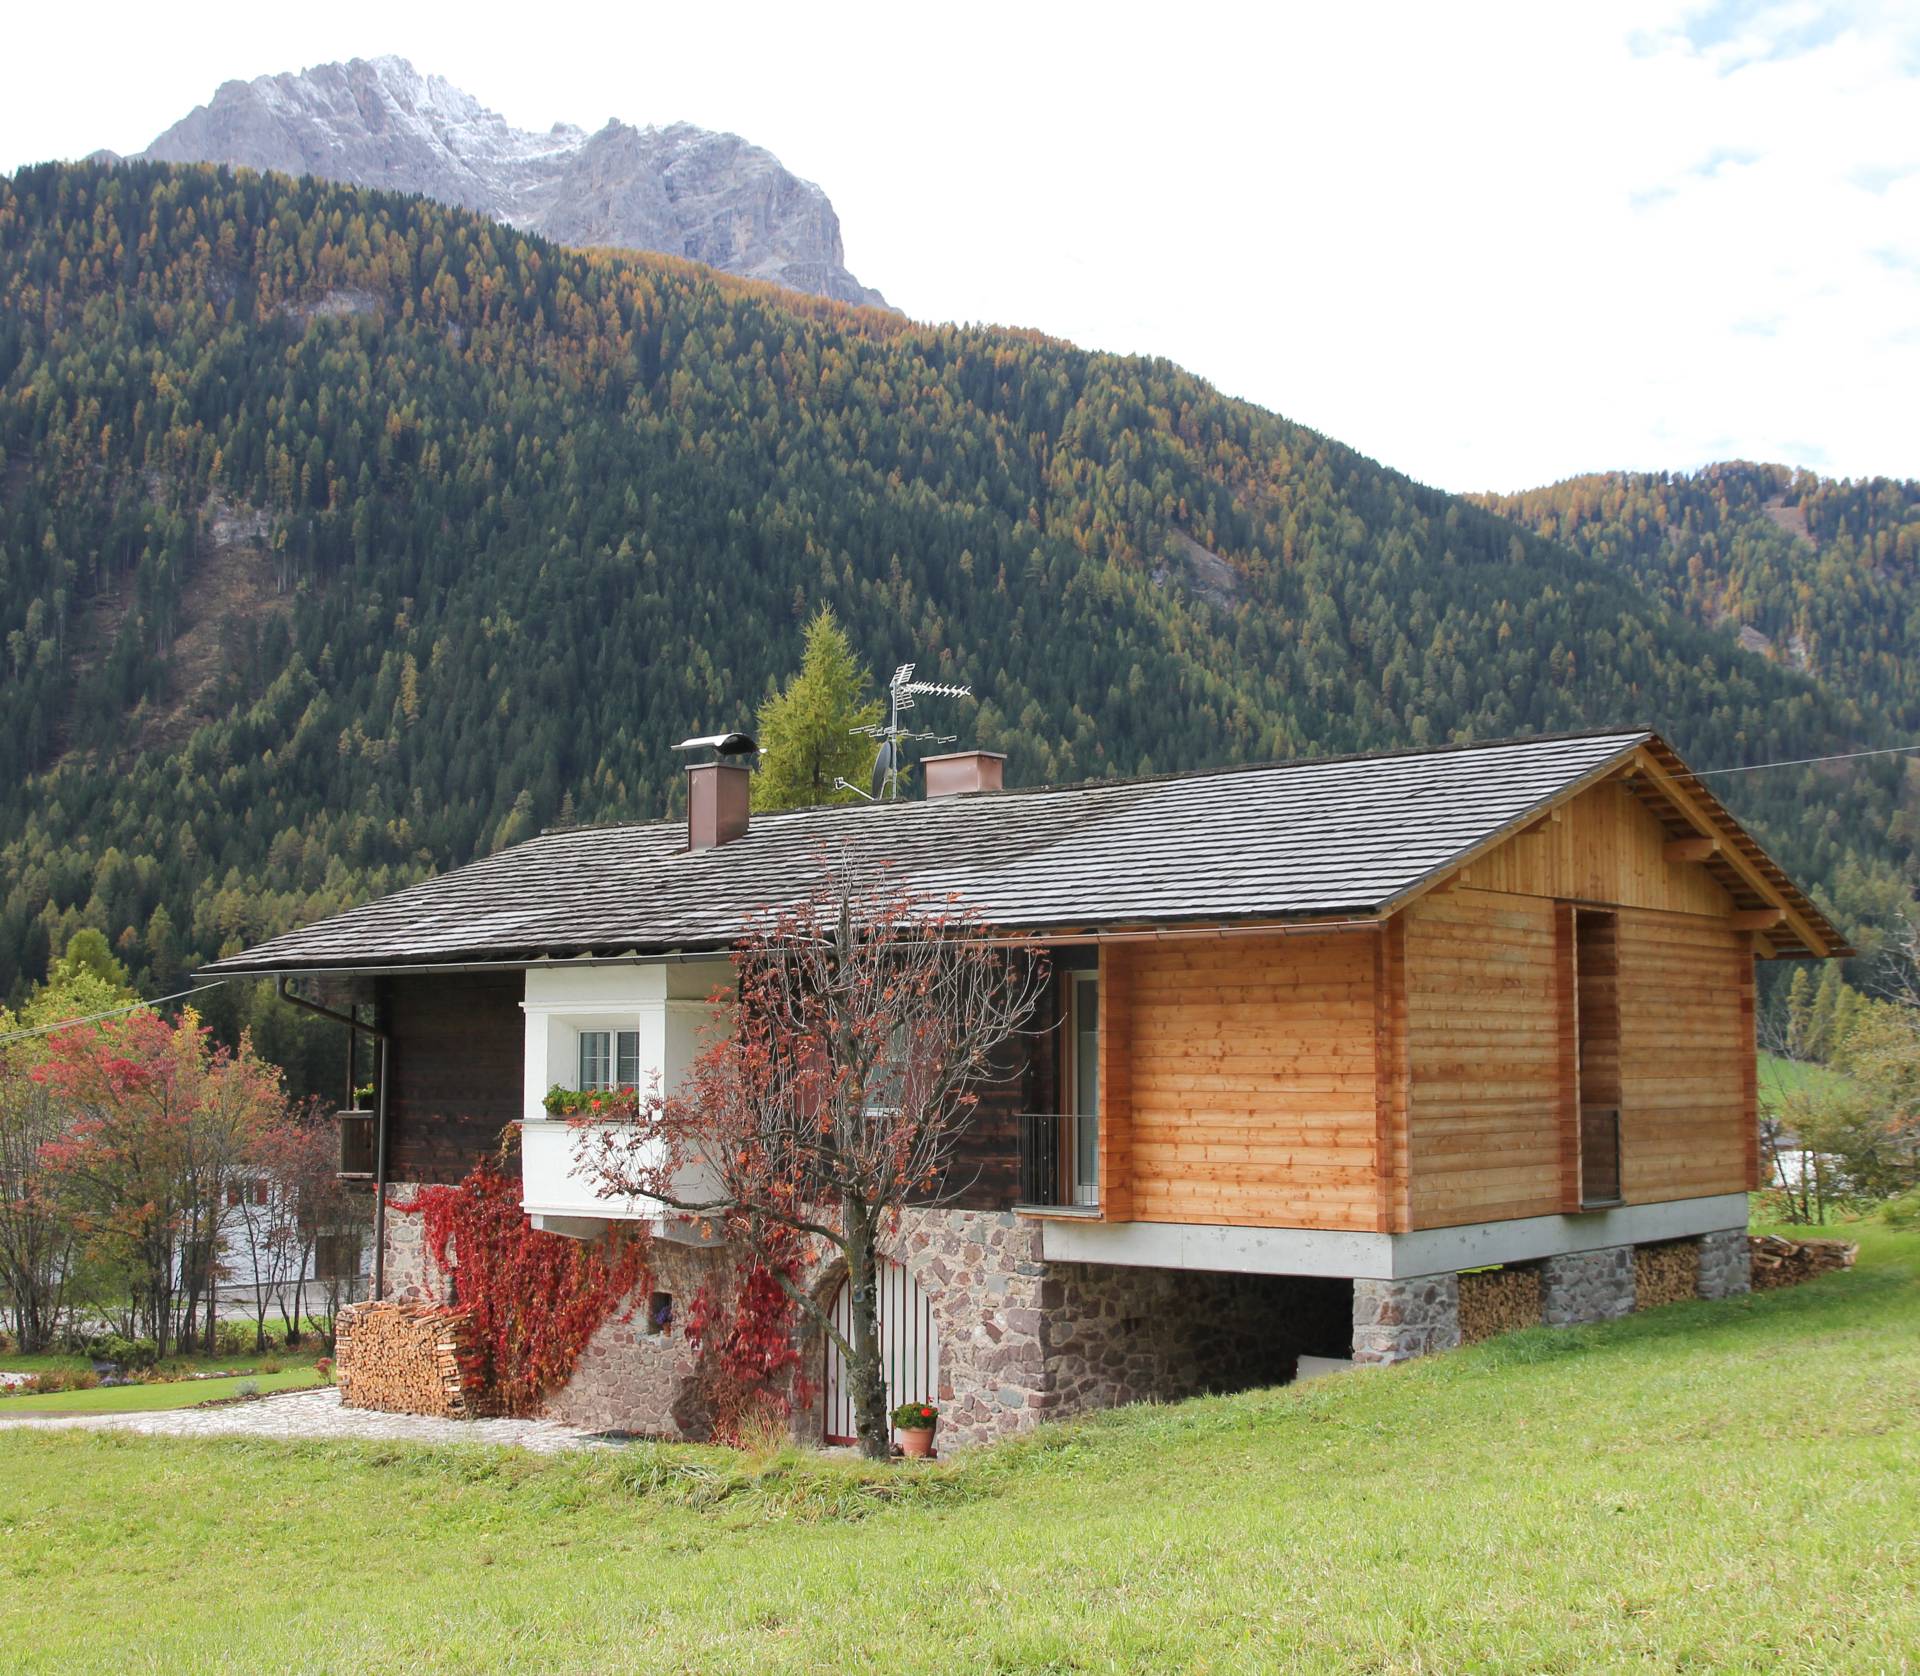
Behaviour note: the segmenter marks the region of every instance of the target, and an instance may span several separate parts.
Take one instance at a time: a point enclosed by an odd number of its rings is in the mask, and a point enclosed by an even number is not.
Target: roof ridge
[[[990,797],[994,800],[1092,790],[1170,784],[1289,769],[1419,757],[1442,757],[1476,751],[1612,737],[1645,739],[1661,737],[1655,729],[1644,725],[1625,725],[1507,736],[1432,746],[1389,747],[1323,756],[1302,756],[1126,776],[1095,776],[1073,781],[1008,786],[998,792],[961,794],[959,798]],[[887,802],[819,803],[784,810],[755,812],[756,822],[780,822],[803,816],[921,807],[950,800],[915,798]],[[643,830],[681,824],[683,815],[671,815],[649,820],[591,822],[543,828],[538,837],[617,829]]]

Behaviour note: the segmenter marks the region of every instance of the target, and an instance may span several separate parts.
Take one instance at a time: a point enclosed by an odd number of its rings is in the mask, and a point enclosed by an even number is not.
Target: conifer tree
[[[860,784],[872,766],[873,742],[851,731],[879,720],[880,702],[864,697],[872,679],[869,670],[857,662],[847,637],[830,608],[822,607],[807,625],[802,667],[780,692],[766,699],[758,713],[759,741],[765,754],[752,790],[755,809],[778,810],[851,800],[853,794],[834,789],[836,777]]]
[[[1827,962],[1818,981],[1809,1015],[1805,1053],[1810,1057],[1824,1061],[1829,1055],[1834,1044],[1836,1013],[1840,998],[1841,982],[1837,962]]]
[[[1806,965],[1796,965],[1789,987],[1787,1003],[1787,1046],[1789,1055],[1796,1059],[1808,1058],[1814,983]]]

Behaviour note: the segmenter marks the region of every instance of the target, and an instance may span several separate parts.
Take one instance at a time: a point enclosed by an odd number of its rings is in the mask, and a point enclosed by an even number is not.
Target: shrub
[[[257,1371],[263,1374],[270,1375],[279,1374],[282,1370],[282,1363],[276,1359],[270,1359],[261,1363]]]
[[[47,1369],[38,1374],[31,1384],[31,1392],[45,1394],[57,1393],[69,1389],[73,1376],[63,1369]]]
[[[215,1329],[215,1353],[221,1356],[243,1356],[255,1350],[257,1340],[254,1326],[244,1322],[219,1322]]]
[[[93,1389],[100,1385],[100,1377],[90,1369],[68,1375],[68,1390],[81,1391]]]
[[[1920,1187],[1886,1201],[1879,1207],[1878,1214],[1879,1219],[1895,1227],[1909,1227],[1920,1226]]]
[[[115,1363],[128,1372],[152,1369],[158,1361],[158,1347],[152,1340],[127,1338],[116,1334],[108,1334],[95,1341],[91,1351],[94,1356]]]
[[[892,1412],[892,1424],[900,1430],[923,1430],[934,1428],[938,1418],[938,1409],[930,1404],[918,1402],[908,1402],[898,1405]]]
[[[252,1399],[261,1395],[260,1387],[257,1381],[250,1379],[242,1382],[236,1389],[236,1396],[241,1399]]]
[[[333,1363],[331,1358],[323,1356],[317,1359],[314,1364],[315,1370],[320,1379],[331,1384],[333,1375]]]
[[[0,1329],[0,1355],[11,1354],[15,1347],[12,1337],[4,1329]]]

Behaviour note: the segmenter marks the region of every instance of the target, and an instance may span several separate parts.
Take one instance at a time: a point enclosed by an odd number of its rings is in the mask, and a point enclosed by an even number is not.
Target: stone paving
[[[237,1436],[284,1442],[310,1439],[431,1444],[474,1443],[514,1446],[545,1454],[575,1448],[608,1446],[608,1439],[551,1420],[525,1419],[455,1420],[396,1414],[342,1407],[336,1389],[274,1395],[218,1407],[139,1413],[0,1417],[0,1428],[118,1429],[143,1435],[169,1437]]]

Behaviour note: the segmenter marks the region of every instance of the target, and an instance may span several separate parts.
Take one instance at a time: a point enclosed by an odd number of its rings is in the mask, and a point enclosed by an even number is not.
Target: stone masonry
[[[719,1249],[655,1240],[648,1255],[648,1275],[587,1344],[566,1386],[548,1399],[543,1415],[591,1430],[704,1439],[711,1421],[700,1396],[693,1351],[684,1332],[685,1311],[703,1285],[723,1286],[732,1266],[728,1254]],[[672,1299],[670,1319],[655,1321],[650,1308],[656,1294]]]
[[[398,1210],[394,1206],[412,1204],[423,1184],[394,1182],[388,1183],[385,1246],[385,1293],[388,1298],[406,1302],[443,1301],[444,1288],[426,1249],[424,1215]]]
[[[1707,1233],[1699,1238],[1699,1272],[1698,1289],[1700,1297],[1711,1299],[1746,1293],[1751,1290],[1750,1247],[1748,1236],[1744,1227]]]
[[[1459,1276],[1447,1272],[1394,1280],[1321,1280],[1044,1261],[1040,1222],[1006,1212],[913,1208],[882,1244],[882,1255],[904,1265],[929,1304],[940,1348],[941,1441],[949,1449],[1001,1439],[1030,1429],[1045,1418],[1099,1408],[1284,1382],[1303,1353],[1384,1365],[1460,1345]],[[662,1332],[642,1296],[594,1336],[568,1385],[548,1403],[547,1415],[587,1429],[697,1438],[707,1429],[693,1354],[684,1337],[684,1309],[703,1284],[725,1284],[732,1260],[723,1249],[656,1243],[647,1290],[672,1295],[678,1319]],[[1543,1321],[1562,1326],[1625,1316],[1635,1305],[1634,1247],[1618,1246],[1548,1258],[1541,1263]],[[426,1256],[420,1216],[389,1212],[387,1250],[388,1296],[435,1297],[445,1288]],[[1700,1294],[1713,1298],[1748,1289],[1745,1232],[1729,1230],[1700,1238]],[[794,1419],[797,1436],[817,1441],[822,1428],[823,1339],[816,1329],[802,1337],[802,1370],[816,1400]],[[829,1300],[844,1275],[837,1263],[819,1263],[806,1277],[814,1297]],[[415,1189],[396,1183],[392,1196],[405,1203]]]
[[[1387,1364],[1460,1346],[1458,1276],[1452,1272],[1392,1280],[1355,1280],[1352,1286],[1352,1360],[1358,1365]]]
[[[1543,1321],[1550,1326],[1563,1326],[1619,1318],[1634,1312],[1637,1281],[1633,1246],[1627,1245],[1565,1254],[1548,1258],[1543,1263]]]

